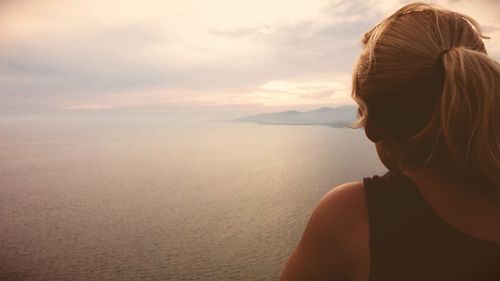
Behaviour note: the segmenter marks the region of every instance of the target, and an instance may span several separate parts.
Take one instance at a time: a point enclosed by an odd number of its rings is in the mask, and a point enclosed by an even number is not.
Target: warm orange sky
[[[360,49],[359,39],[365,31],[408,1],[384,0],[361,1],[301,0],[239,0],[184,1],[54,0],[37,1],[17,0],[0,1],[0,112],[51,110],[86,110],[124,108],[239,108],[260,110],[274,108],[302,109],[348,103],[349,99],[351,68]],[[488,52],[498,59],[500,55],[500,2],[496,0],[448,0],[433,2],[469,15],[477,19],[491,39],[486,42]]]

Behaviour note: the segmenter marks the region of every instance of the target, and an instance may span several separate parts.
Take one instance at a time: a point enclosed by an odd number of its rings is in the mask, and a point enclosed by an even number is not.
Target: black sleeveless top
[[[364,183],[367,201],[370,230],[370,274],[369,281],[434,281],[496,281],[500,280],[500,243],[478,239],[461,232],[450,225],[437,215],[424,199],[410,178],[402,174],[390,171],[381,177],[364,178]]]

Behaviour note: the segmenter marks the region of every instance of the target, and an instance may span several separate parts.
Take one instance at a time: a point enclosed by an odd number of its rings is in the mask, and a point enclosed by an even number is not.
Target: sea
[[[362,130],[321,126],[264,125],[192,118],[188,120],[155,114],[12,114],[0,116],[0,280],[176,280],[277,280],[285,262],[299,241],[308,218],[320,198],[337,185],[350,181],[360,181],[364,177],[382,173],[386,170],[379,161],[373,144],[367,140]]]

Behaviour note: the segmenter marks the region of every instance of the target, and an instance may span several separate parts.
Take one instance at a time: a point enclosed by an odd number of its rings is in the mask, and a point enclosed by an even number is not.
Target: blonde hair
[[[411,167],[421,167],[431,162],[438,155],[444,156],[453,169],[481,179],[485,179],[494,185],[500,185],[500,95],[499,91],[500,66],[495,60],[487,55],[482,39],[487,37],[482,35],[479,24],[471,17],[424,3],[413,3],[405,6],[381,22],[364,35],[362,42],[364,47],[356,65],[353,77],[352,97],[359,105],[359,118],[354,127],[363,126],[367,121],[372,122],[405,153],[400,165]]]

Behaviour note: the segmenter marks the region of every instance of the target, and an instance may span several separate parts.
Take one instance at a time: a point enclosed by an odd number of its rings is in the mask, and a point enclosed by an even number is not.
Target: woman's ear
[[[368,120],[370,119],[366,119],[365,122],[364,127],[365,133],[368,139],[369,139],[373,142],[376,143],[382,140],[382,135],[379,128],[372,122]]]

